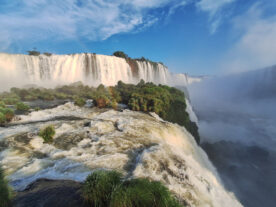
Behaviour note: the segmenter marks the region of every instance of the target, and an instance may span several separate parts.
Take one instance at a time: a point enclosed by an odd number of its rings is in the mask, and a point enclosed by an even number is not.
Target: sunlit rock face
[[[126,110],[121,112],[107,109],[103,110],[80,108],[69,103],[53,109],[49,109],[20,116],[22,120],[12,123],[17,124],[0,130],[0,144],[1,148],[0,163],[6,171],[11,185],[17,190],[22,190],[30,183],[39,178],[64,179],[70,179],[82,182],[90,172],[96,169],[115,169],[124,173],[125,178],[138,177],[145,177],[163,182],[183,202],[190,206],[230,207],[241,206],[232,194],[225,190],[214,168],[203,151],[196,143],[193,137],[183,127],[163,121],[155,114],[150,115],[143,113]],[[38,130],[50,124],[54,125],[56,133],[52,144],[45,144],[38,134]],[[63,116],[63,120],[57,118]]]

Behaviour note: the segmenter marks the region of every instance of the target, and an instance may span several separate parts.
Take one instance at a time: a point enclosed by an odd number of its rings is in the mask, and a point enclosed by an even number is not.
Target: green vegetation
[[[39,132],[39,137],[40,135],[43,139],[45,144],[46,143],[51,143],[53,140],[53,136],[55,135],[55,131],[54,127],[50,125],[43,129]]]
[[[137,86],[130,84],[125,84],[122,82],[120,80],[115,88],[120,94],[123,103],[128,105],[131,110],[137,111],[150,112],[154,112],[159,115],[163,119],[180,125],[185,127],[195,138],[198,144],[199,142],[199,135],[197,125],[193,122],[190,121],[189,115],[186,111],[186,102],[184,93],[176,88],[163,85],[156,85],[152,83],[146,83],[142,80]]]
[[[0,113],[1,113],[5,116],[5,120],[8,122],[10,122],[14,116],[14,111],[12,109],[8,108],[0,108]]]
[[[81,107],[84,106],[86,102],[84,98],[76,97],[75,96],[74,103],[74,104]]]
[[[124,58],[126,59],[129,58],[128,55],[121,51],[117,51],[113,53],[113,56]]]
[[[123,181],[122,174],[114,171],[105,171],[101,170],[95,172],[88,176],[84,184],[83,191],[83,195],[85,199],[91,206],[100,207],[163,207],[181,207],[174,197],[169,191],[162,183],[141,178]]]
[[[137,61],[147,62],[151,63],[155,68],[158,64],[158,63],[164,65],[162,62],[157,62],[159,63],[150,60],[150,59],[144,57],[138,58],[133,59],[131,58],[126,54],[122,51],[117,51],[113,53],[113,56],[120,57],[126,59],[127,61],[130,65],[135,63],[132,62],[136,60]]]
[[[34,109],[35,111],[39,111],[40,109],[40,107],[35,107]]]
[[[24,111],[22,112],[27,111],[31,108],[28,106],[28,105],[22,102],[18,102],[16,105],[16,109],[19,111]]]
[[[5,105],[13,105],[17,103],[20,99],[20,97],[16,94],[12,92],[8,93],[9,92],[4,92],[0,94],[0,98]],[[1,103],[0,106],[1,108]]]
[[[121,182],[122,176],[120,173],[113,171],[108,171],[98,170],[100,171],[95,171],[95,172],[88,176],[84,184],[83,191],[83,195],[86,201],[92,205],[93,206],[104,207],[109,206],[111,199],[112,193],[115,189]]]
[[[41,55],[40,54],[40,52],[35,50],[26,51],[28,52],[28,55],[37,56]]]
[[[46,52],[42,53],[47,56],[51,56],[52,54],[53,53]]]
[[[6,122],[6,119],[4,114],[0,112],[0,126]]]
[[[5,103],[1,101],[0,102],[0,125],[2,125],[7,122],[10,122],[14,116],[14,111],[11,109],[6,107]]]
[[[12,194],[10,188],[8,186],[7,182],[4,177],[4,172],[1,167],[0,165],[0,201],[1,207],[7,207],[11,206],[11,200]]]
[[[2,101],[0,101],[0,106],[1,108],[5,108],[6,106],[4,102]]]
[[[164,63],[160,62],[155,62],[147,58],[143,57],[139,58],[136,58],[133,60],[145,62],[149,62],[151,64],[156,68],[158,65],[159,64],[163,65],[164,67]]]
[[[163,85],[156,85],[152,83],[146,83],[142,80],[136,85],[130,84],[126,84],[121,81],[120,80],[116,86],[106,87],[101,84],[97,88],[86,86],[79,82],[70,85],[60,86],[54,89],[36,88],[23,89],[13,88],[8,92],[1,93],[0,96],[1,104],[16,103],[17,110],[22,111],[26,111],[30,108],[21,101],[27,101],[42,100],[49,101],[57,99],[68,100],[73,100],[75,104],[81,107],[84,106],[87,99],[93,99],[95,106],[102,108],[112,108],[117,109],[118,103],[126,104],[132,110],[146,112],[154,112],[167,121],[173,122],[185,127],[195,138],[199,144],[199,137],[197,125],[193,122],[191,122],[188,114],[186,111],[186,107],[185,94],[181,91],[175,88]],[[1,114],[0,119],[3,123],[3,117]]]
[[[37,56],[38,56],[42,53],[38,51],[37,51],[35,47],[33,50],[27,51],[28,55]],[[46,52],[43,53],[43,54],[49,57],[53,54],[52,53]]]

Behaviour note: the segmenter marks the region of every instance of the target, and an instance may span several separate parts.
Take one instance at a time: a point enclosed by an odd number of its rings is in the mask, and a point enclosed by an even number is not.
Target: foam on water
[[[8,177],[12,186],[17,190],[22,190],[30,183],[39,178],[64,179],[70,179],[78,181],[83,181],[89,173],[96,169],[115,169],[123,172],[126,178],[135,177],[145,177],[162,182],[181,199],[186,201],[191,206],[223,206],[227,207],[242,206],[232,194],[225,190],[214,168],[203,151],[196,143],[193,137],[183,127],[163,121],[147,114],[125,110],[121,112],[112,110],[101,112],[90,109],[79,108],[71,104],[67,104],[56,108],[40,112],[40,119],[66,114],[76,115],[80,117],[89,117],[91,121],[90,126],[85,128],[85,120],[69,121],[50,121],[46,123],[37,123],[21,129],[20,133],[15,127],[16,133],[2,133],[10,136],[4,137],[1,142],[6,147],[1,153],[1,164],[8,173]],[[52,144],[44,144],[42,138],[37,136],[38,130],[47,124],[54,124],[57,133]],[[22,116],[22,121],[39,119],[38,112],[33,112],[27,116]],[[33,132],[32,136],[25,132]]]

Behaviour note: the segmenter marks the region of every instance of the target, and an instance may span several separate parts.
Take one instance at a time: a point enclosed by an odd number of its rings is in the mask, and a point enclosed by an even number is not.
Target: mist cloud
[[[276,102],[276,89],[275,85],[276,71],[275,67],[237,74],[207,79],[199,83],[191,85],[189,90],[192,103],[199,119],[199,129],[203,141],[212,142],[216,142],[222,140],[244,143],[250,145],[257,145],[263,147],[275,149],[276,145],[276,131],[275,127],[276,123],[276,112],[275,108]]]
[[[233,21],[233,25],[235,33],[239,37],[237,41],[234,45],[229,51],[221,62],[220,67],[229,72],[238,72],[250,70],[270,66],[276,64],[276,60],[275,56],[276,52],[276,15],[268,15],[267,12],[270,3],[270,1],[268,5],[259,3],[255,4],[244,14],[235,18]]]

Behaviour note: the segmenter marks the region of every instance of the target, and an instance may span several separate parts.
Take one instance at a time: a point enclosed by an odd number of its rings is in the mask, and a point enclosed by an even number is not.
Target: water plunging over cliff
[[[152,82],[156,83],[169,84],[171,76],[168,70],[164,65],[145,61],[129,60],[113,56],[90,54],[56,55],[47,56],[45,55],[34,56],[18,54],[6,54],[2,53],[0,56],[0,62],[1,82],[8,84],[4,86],[22,86],[22,84],[40,84],[38,85],[66,84],[81,81],[86,84],[93,85],[95,86],[101,84],[108,85],[115,85],[120,80],[127,83],[137,83],[140,79],[144,79],[147,82]]]
[[[240,207],[241,205],[232,194],[225,190],[214,168],[205,153],[196,143],[193,137],[182,127],[162,120],[155,114],[148,114],[125,110],[121,112],[112,110],[80,108],[70,103],[51,109],[43,110],[20,116],[22,120],[15,122],[16,125],[0,129],[0,145],[2,149],[0,153],[0,162],[7,174],[11,185],[16,190],[23,190],[27,185],[40,178],[59,179],[66,179],[82,181],[95,169],[113,169],[123,172],[126,178],[145,177],[163,182],[166,186],[190,207]],[[50,124],[55,126],[56,134],[52,144],[43,143],[43,139],[38,136],[38,130]],[[57,117],[63,117],[62,121]]]

